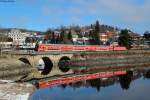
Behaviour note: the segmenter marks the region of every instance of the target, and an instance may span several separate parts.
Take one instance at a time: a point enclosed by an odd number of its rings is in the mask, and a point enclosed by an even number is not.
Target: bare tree
[[[4,36],[0,36],[0,54],[2,57],[3,51],[3,49],[5,45],[4,42],[6,41],[6,37]]]

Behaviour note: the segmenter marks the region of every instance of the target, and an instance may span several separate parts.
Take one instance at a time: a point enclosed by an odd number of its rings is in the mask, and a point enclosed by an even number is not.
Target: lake
[[[141,69],[136,70],[138,69],[127,70],[127,73],[123,75],[115,75],[108,77],[103,77],[94,79],[82,80],[69,83],[65,84],[60,84],[37,89],[31,96],[31,100],[101,100],[99,99],[104,100],[150,100],[150,68],[139,68]]]

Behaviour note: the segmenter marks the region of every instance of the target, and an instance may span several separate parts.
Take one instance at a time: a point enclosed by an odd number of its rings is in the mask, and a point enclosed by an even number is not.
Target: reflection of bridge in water
[[[50,79],[43,81],[39,82],[38,84],[39,88],[44,88],[50,86],[57,85],[62,88],[64,89],[68,86],[72,87],[73,88],[88,87],[92,87],[97,89],[97,91],[100,91],[100,87],[106,87],[112,85],[116,83],[120,83],[121,88],[124,89],[129,89],[130,85],[132,81],[137,79],[141,77],[148,78],[149,80],[150,76],[150,67],[146,68],[142,67],[144,68],[135,68],[131,70],[127,70],[121,71],[121,69],[117,71],[112,71],[102,72],[90,74],[86,74],[74,76],[74,75],[71,77],[65,77]]]

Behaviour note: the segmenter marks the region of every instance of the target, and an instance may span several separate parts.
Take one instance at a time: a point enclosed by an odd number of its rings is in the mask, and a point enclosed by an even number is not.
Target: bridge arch
[[[19,58],[19,60],[25,63],[26,64],[27,64],[31,65],[30,61],[26,58]]]
[[[68,56],[64,56],[62,57],[61,57],[58,63],[58,66],[61,72],[65,72],[64,73],[69,71],[70,70],[69,66],[69,62],[70,58]]]
[[[53,63],[49,57],[41,57],[43,58],[39,59],[37,68],[39,68],[37,69],[41,71],[41,75],[48,75],[51,71],[53,67]]]

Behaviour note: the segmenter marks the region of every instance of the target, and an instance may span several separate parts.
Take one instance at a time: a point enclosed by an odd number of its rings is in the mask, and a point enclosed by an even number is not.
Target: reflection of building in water
[[[143,73],[144,78],[150,79],[150,70],[148,70]]]
[[[99,92],[101,87],[106,87],[112,85],[116,82],[117,82],[118,78],[117,76],[112,76],[114,77],[105,78],[104,80],[101,78],[94,79],[88,80],[79,81],[74,83],[71,83],[67,85],[64,84],[60,85],[59,86],[64,89],[67,87],[65,86],[69,86],[75,89],[82,87],[88,87],[97,88],[95,89]]]
[[[108,78],[104,80],[102,80],[101,86],[106,87],[112,85],[116,82],[117,82],[118,78],[119,77],[114,76],[109,78]]]
[[[99,92],[101,87],[107,87],[115,84],[116,83],[120,83],[121,88],[124,90],[126,90],[130,88],[130,85],[132,81],[137,79],[141,77],[142,73],[141,75],[141,72],[137,71],[128,71],[127,74],[123,75],[115,76],[104,78],[99,78],[95,79],[87,80],[80,81],[68,84],[63,84],[58,86],[64,89],[68,86],[72,87],[75,91],[77,88],[86,87],[90,87],[94,88]],[[144,74],[145,76],[148,75],[150,76],[150,70],[145,73],[147,74]]]

